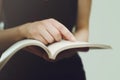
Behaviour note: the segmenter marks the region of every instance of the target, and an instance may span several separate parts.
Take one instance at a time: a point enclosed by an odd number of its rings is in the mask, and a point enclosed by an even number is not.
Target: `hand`
[[[38,40],[42,42],[46,45],[52,43],[56,41],[61,41],[59,40],[66,39],[72,41],[76,41],[76,40],[72,33],[62,24],[56,20],[54,19],[45,19],[47,20],[38,21],[30,23],[25,24],[20,27],[19,26],[21,34],[24,35],[25,38],[30,38]],[[38,48],[32,46],[24,48],[24,50],[39,56],[43,58],[44,58],[44,59],[49,61],[49,59],[47,55],[46,54],[45,55],[43,51]]]
[[[21,34],[26,38],[29,38],[38,40],[44,43],[45,44],[54,43],[52,42],[63,40],[61,39],[66,39],[72,41],[76,41],[76,40],[72,33],[62,24],[56,20],[54,19],[45,19],[47,20],[38,21],[30,23],[25,24],[20,27],[19,26]]]

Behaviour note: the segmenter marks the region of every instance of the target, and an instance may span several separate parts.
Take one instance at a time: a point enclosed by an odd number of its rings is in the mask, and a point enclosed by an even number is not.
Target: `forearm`
[[[92,0],[78,0],[78,9],[77,22],[76,27],[77,25],[77,30],[84,28],[88,28],[89,26],[89,21],[91,8],[91,4]]]
[[[82,41],[88,41],[89,37],[89,21],[90,15],[91,5],[91,1],[93,0],[78,0],[78,13],[77,18],[76,29],[74,34],[77,39],[77,40]]]
[[[21,33],[20,32],[18,27],[13,28],[4,30],[0,30],[0,52],[4,51],[6,49],[11,45],[17,41],[23,39],[23,37]]]

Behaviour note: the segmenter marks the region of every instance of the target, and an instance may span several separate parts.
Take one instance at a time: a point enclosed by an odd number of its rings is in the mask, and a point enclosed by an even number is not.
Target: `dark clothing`
[[[49,62],[33,54],[26,52],[20,51],[14,55],[0,72],[0,80],[86,80],[84,71],[82,63],[80,58],[77,54],[69,58],[64,59],[54,62]],[[4,17],[5,24],[5,28],[8,28],[23,24],[29,22],[31,22],[45,19],[52,18],[53,18],[59,21],[63,24],[71,31],[74,25],[75,25],[77,12],[77,0],[3,0],[4,2],[4,9],[5,19]]]
[[[77,8],[77,0],[2,0],[4,1],[4,5],[5,21],[6,24],[4,25],[7,27],[11,27],[23,24],[23,23],[37,21],[37,20],[41,20],[45,19],[52,18],[56,19],[62,23],[70,30],[72,29],[73,25],[75,25],[76,20]]]
[[[86,80],[85,78],[85,74],[83,68],[83,66],[81,60],[78,55],[74,55],[74,56],[67,59],[60,60],[56,62],[50,62],[46,61],[43,59],[39,57],[34,55],[35,54],[26,53],[18,52],[20,53],[15,54],[5,66],[2,70],[0,76],[0,80]]]

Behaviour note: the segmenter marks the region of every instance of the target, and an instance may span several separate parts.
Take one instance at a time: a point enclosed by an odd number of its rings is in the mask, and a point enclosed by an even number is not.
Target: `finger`
[[[73,35],[64,25],[53,19],[49,19],[49,20],[52,24],[53,25],[59,30],[64,39],[66,39],[72,41],[76,41],[75,37]]]
[[[44,27],[43,30],[40,31],[40,35],[49,43],[55,42],[54,41],[54,39],[50,34]]]
[[[53,26],[50,22],[48,22],[48,20],[46,25],[45,23],[47,31],[49,32],[54,39],[55,41],[59,41],[63,38],[62,37],[59,31],[54,27]]]
[[[34,38],[37,40],[38,40],[45,44],[45,45],[49,43],[40,35],[36,35]]]

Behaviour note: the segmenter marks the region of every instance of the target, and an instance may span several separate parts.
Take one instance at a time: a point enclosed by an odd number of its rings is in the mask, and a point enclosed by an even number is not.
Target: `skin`
[[[0,47],[3,47],[0,50],[0,52],[2,52],[6,49],[11,45],[16,42],[23,39],[28,38],[35,39],[40,41],[44,43],[45,45],[56,42],[57,41],[61,41],[59,40],[65,39],[71,41],[75,41],[77,40],[82,41],[86,41],[86,42],[88,41],[89,33],[89,20],[91,4],[91,0],[78,0],[78,15],[76,25],[76,29],[74,33],[71,33],[63,24],[52,18],[39,21],[32,22],[28,22],[28,23],[17,26],[13,28],[2,30],[0,30]],[[42,57],[47,60],[46,56],[45,55],[41,55],[41,53],[37,48],[33,47],[28,47],[23,50],[25,50],[30,52],[41,57]],[[0,0],[0,8],[2,5],[2,0]],[[2,11],[2,9],[0,9],[0,14]],[[30,49],[32,50],[29,50]]]

